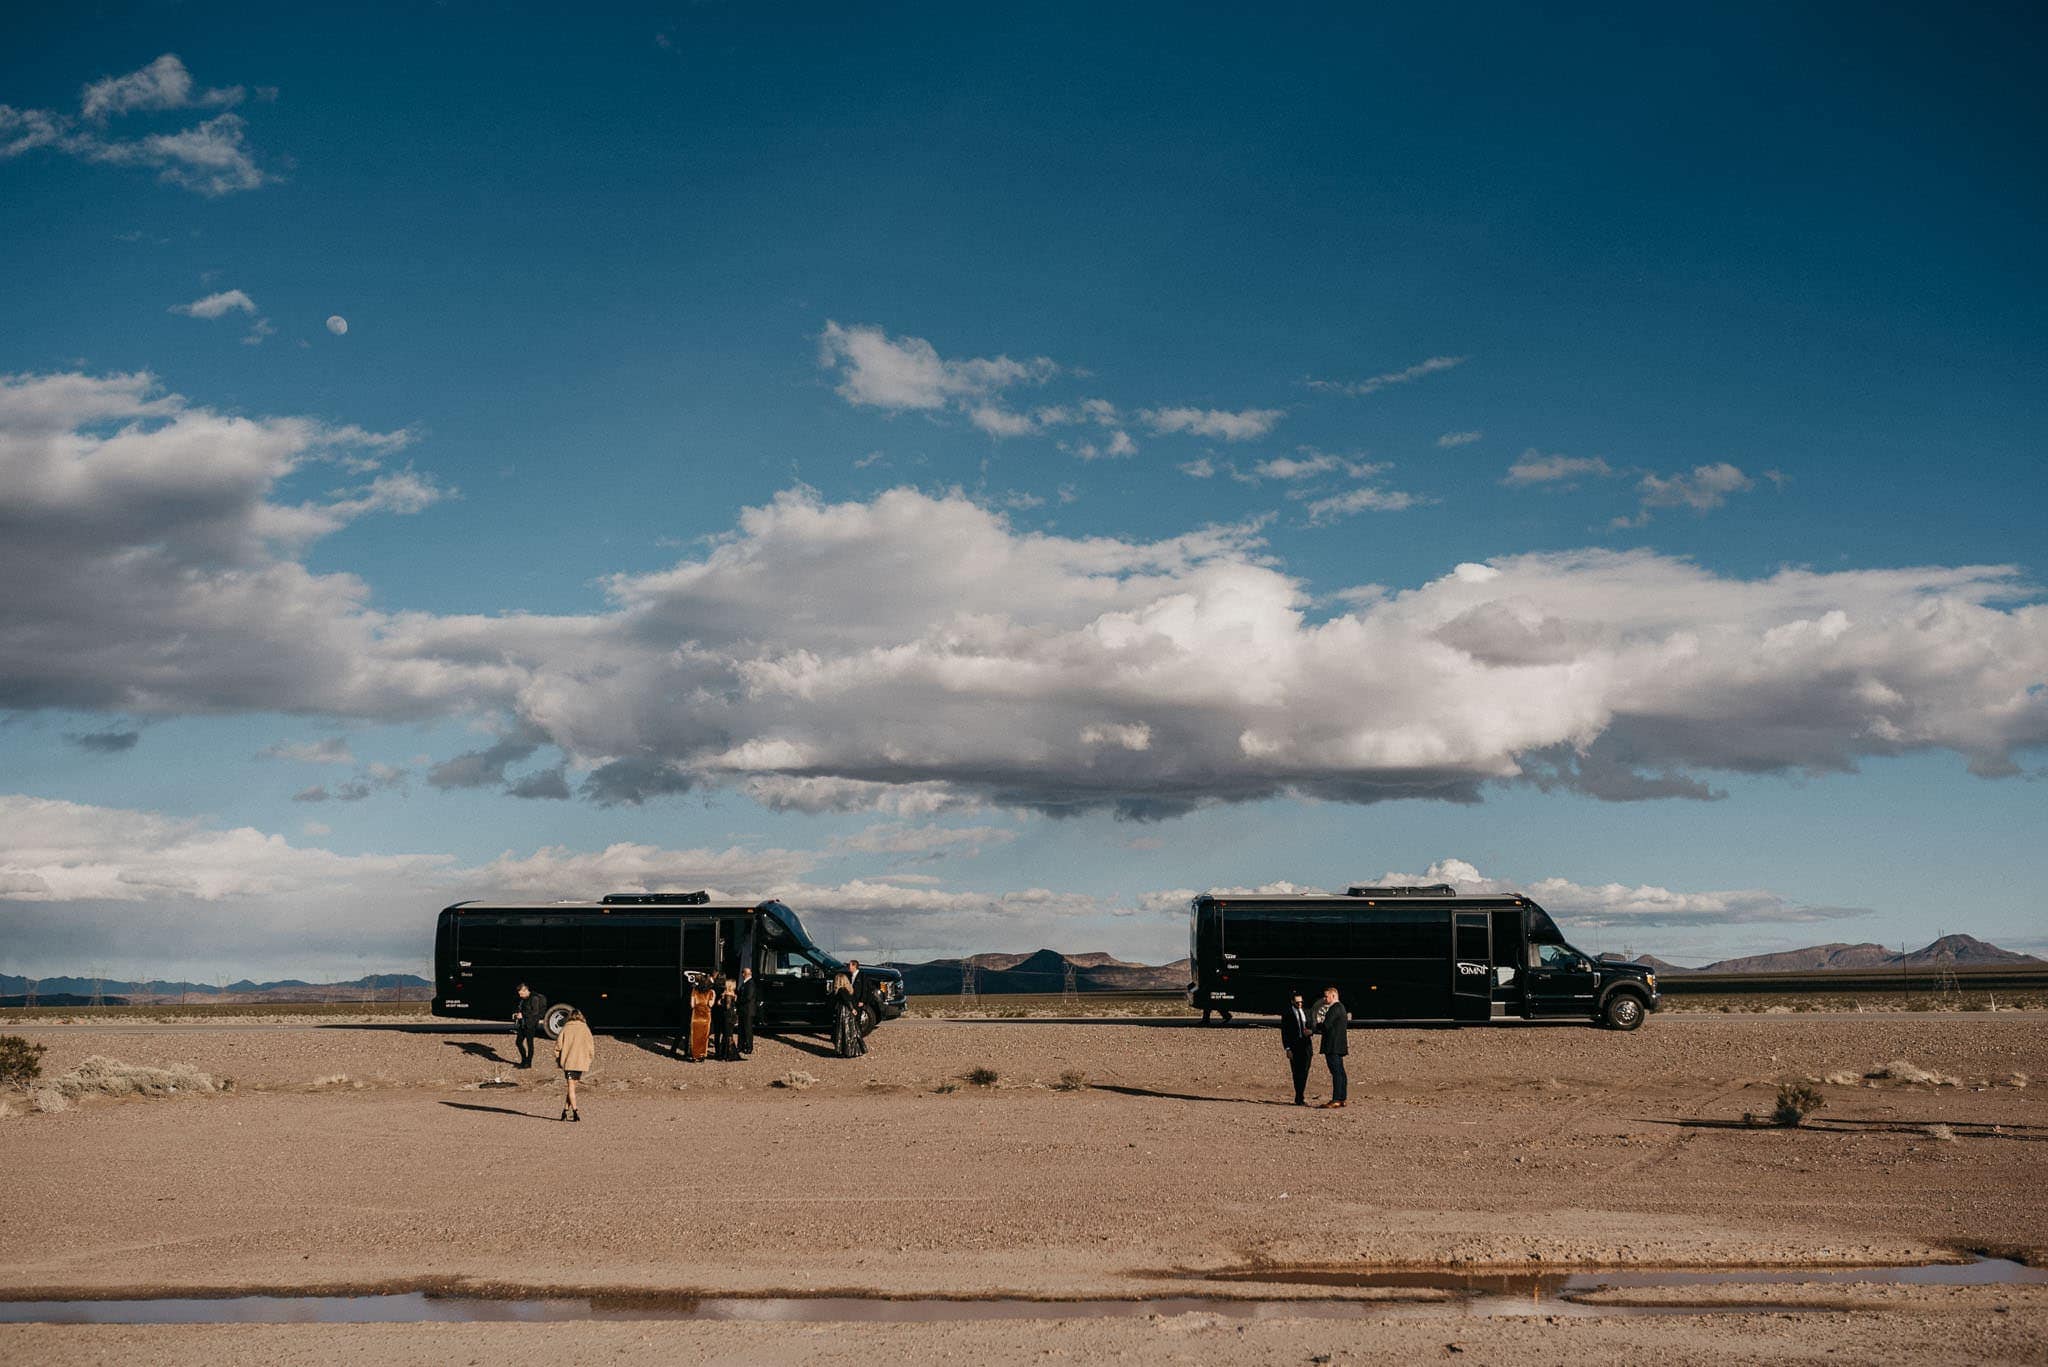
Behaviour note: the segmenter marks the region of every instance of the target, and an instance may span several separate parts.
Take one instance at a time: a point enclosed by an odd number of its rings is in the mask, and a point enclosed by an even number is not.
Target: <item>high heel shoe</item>
[[[571,1114],[569,1108],[564,1107],[559,1118],[561,1121],[566,1122],[570,1120]]]

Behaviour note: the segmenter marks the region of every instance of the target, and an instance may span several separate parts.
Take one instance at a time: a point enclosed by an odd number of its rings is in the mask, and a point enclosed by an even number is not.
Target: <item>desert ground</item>
[[[1958,1259],[1974,1252],[2048,1263],[2047,1149],[2048,1019],[2038,1014],[1668,1015],[1629,1035],[1571,1025],[1354,1031],[1349,1110],[1295,1109],[1276,1032],[1261,1022],[1205,1030],[1186,1018],[900,1020],[878,1030],[864,1059],[836,1060],[814,1038],[769,1038],[742,1064],[676,1062],[657,1041],[602,1037],[580,1124],[561,1124],[558,1074],[515,1072],[509,1035],[450,1022],[315,1019],[94,1025],[0,1024],[48,1046],[46,1075],[99,1055],[150,1065],[188,1064],[234,1081],[230,1092],[155,1100],[83,1100],[70,1110],[0,1117],[0,1287],[11,1298],[407,1292],[533,1296],[860,1297],[909,1322],[711,1322],[687,1318],[559,1323],[0,1325],[0,1358],[37,1362],[856,1361],[949,1361],[2048,1362],[2048,1286],[1902,1286],[1823,1280],[1603,1292],[1513,1315],[1482,1314],[1446,1293],[1297,1283],[1299,1268],[1825,1267]],[[1748,1127],[1783,1082],[1811,1082],[1827,1104],[1799,1129]],[[959,1319],[976,1297],[1046,1301],[999,1319]],[[1165,1308],[1104,1318],[1102,1301],[1166,1300]],[[1905,1060],[1936,1081],[1868,1077]]]

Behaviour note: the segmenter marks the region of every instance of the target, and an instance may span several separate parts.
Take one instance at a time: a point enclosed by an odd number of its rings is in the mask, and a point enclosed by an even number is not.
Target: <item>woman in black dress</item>
[[[739,1008],[736,984],[721,975],[716,981],[716,994],[712,1008],[713,1016],[712,1023],[714,1057],[719,1061],[737,1061],[741,1058],[738,1041]]]
[[[831,998],[833,1009],[833,1044],[835,1053],[842,1058],[859,1057],[866,1052],[851,980],[845,972],[839,972],[832,981]]]

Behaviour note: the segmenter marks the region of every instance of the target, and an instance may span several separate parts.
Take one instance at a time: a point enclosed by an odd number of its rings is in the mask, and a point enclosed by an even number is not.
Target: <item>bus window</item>
[[[717,968],[717,928],[715,923],[706,921],[685,922],[682,932],[682,964],[684,968],[713,973]]]
[[[822,976],[823,967],[800,947],[786,946],[774,946],[770,951],[768,972],[778,976],[796,977],[807,976]]]

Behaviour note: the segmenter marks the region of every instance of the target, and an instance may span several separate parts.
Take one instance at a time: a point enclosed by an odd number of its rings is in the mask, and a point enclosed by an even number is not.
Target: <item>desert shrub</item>
[[[1807,1116],[1825,1105],[1825,1098],[1818,1089],[1806,1083],[1784,1083],[1779,1086],[1771,1116],[1772,1122],[1778,1126],[1791,1127],[1800,1125]]]
[[[1065,1070],[1060,1076],[1055,1085],[1055,1090],[1072,1092],[1083,1090],[1087,1084],[1086,1075],[1078,1070]]]
[[[999,1072],[982,1064],[969,1070],[965,1075],[965,1080],[972,1085],[978,1087],[993,1087],[999,1081]]]
[[[35,1081],[41,1074],[41,1058],[47,1047],[39,1043],[32,1043],[23,1037],[15,1035],[0,1036],[0,1085],[25,1086]]]
[[[94,1096],[162,1098],[182,1093],[205,1094],[232,1090],[231,1080],[212,1076],[189,1064],[174,1064],[166,1068],[131,1064],[96,1054],[82,1061],[74,1070],[36,1085],[31,1098],[36,1110],[47,1112],[67,1111],[79,1099]]]
[[[1931,1140],[1942,1142],[1954,1142],[1957,1137],[1952,1127],[1943,1123],[1927,1124],[1921,1128],[1921,1133]]]
[[[1905,1059],[1894,1059],[1867,1076],[1873,1080],[1907,1084],[1924,1084],[1938,1086],[1961,1086],[1959,1078],[1923,1068]]]
[[[816,1076],[801,1070],[790,1070],[770,1084],[774,1087],[796,1090],[806,1089],[816,1084],[818,1080]]]
[[[952,1094],[958,1090],[958,1084],[950,1080],[946,1080],[938,1083],[933,1089],[935,1094],[944,1095]]]

